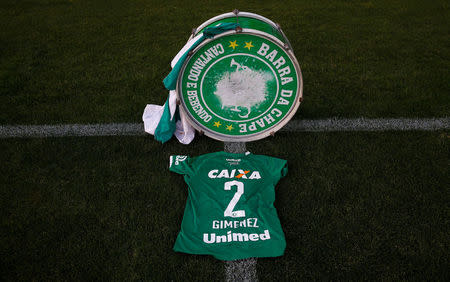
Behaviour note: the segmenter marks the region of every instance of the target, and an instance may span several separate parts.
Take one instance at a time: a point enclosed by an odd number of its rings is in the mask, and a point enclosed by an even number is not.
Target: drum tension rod
[[[242,28],[239,25],[239,16],[238,18],[239,11],[240,10],[236,9],[234,10],[233,11],[233,12],[236,16],[236,24],[238,25],[235,30],[238,33],[242,32]]]
[[[278,30],[286,40],[287,42],[283,45],[286,50],[292,50],[292,46],[290,45],[289,41],[282,30],[281,25],[279,23],[275,23],[276,26]]]

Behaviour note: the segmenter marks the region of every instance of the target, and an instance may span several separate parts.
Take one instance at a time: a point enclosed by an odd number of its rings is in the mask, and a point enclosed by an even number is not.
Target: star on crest
[[[240,46],[236,43],[236,39],[235,41],[229,41],[230,43],[229,47],[233,48],[233,50],[238,46]]]
[[[227,130],[231,131],[233,128],[233,126],[231,125],[227,125],[226,128]]]
[[[219,128],[221,125],[220,121],[216,121],[218,122],[214,122],[214,126]]]
[[[249,50],[253,47],[255,46],[252,45],[252,41],[248,42],[245,42],[245,44],[244,48],[248,48]]]

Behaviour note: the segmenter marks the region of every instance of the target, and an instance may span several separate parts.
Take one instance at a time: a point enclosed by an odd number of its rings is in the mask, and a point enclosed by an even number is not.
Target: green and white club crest
[[[263,138],[277,131],[293,116],[299,105],[302,94],[302,80],[299,66],[292,52],[278,39],[263,34],[237,33],[233,31],[225,33],[211,40],[206,40],[195,49],[186,61],[178,79],[177,91],[182,103],[182,110],[186,113],[194,127],[212,138],[224,141],[251,141]]]

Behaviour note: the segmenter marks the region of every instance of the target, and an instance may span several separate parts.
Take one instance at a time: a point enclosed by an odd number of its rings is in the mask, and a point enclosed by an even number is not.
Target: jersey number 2
[[[245,217],[245,210],[241,210],[233,211],[237,203],[244,192],[244,184],[241,182],[235,180],[233,181],[225,182],[224,185],[224,189],[227,190],[231,190],[232,187],[235,186],[237,187],[237,190],[229,204],[224,212],[224,216],[227,217],[234,217],[232,218],[241,217]]]

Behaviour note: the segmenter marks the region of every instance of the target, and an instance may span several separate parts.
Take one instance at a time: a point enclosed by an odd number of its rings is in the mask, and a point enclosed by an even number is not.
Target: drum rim
[[[280,34],[284,39],[285,43],[287,43],[292,50],[292,48],[291,43],[283,31],[280,25],[277,24],[271,20],[261,15],[249,12],[238,12],[238,15],[233,12],[229,12],[214,17],[206,21],[200,25],[200,26],[193,30],[193,31],[188,39],[188,42],[196,36],[198,35],[200,30],[202,30],[214,22],[223,19],[233,17],[240,17],[238,16],[253,18],[260,20],[270,25],[276,30],[278,30]]]
[[[198,131],[213,139],[226,142],[248,142],[262,139],[274,134],[287,124],[290,121],[297,111],[301,103],[303,96],[303,79],[300,66],[291,48],[286,44],[274,36],[254,29],[244,29],[240,33],[245,34],[258,35],[264,37],[269,40],[272,41],[284,50],[292,61],[298,75],[297,80],[297,90],[294,104],[286,115],[274,126],[266,129],[262,131],[246,135],[228,135],[221,133],[215,132],[199,123],[192,115],[189,111],[186,106],[185,100],[181,92],[183,88],[182,83],[184,72],[191,57],[201,48],[208,43],[218,38],[237,33],[236,31],[231,31],[225,32],[210,39],[207,39],[201,43],[192,51],[192,55],[188,55],[181,69],[177,80],[176,93],[181,105],[180,109],[187,118],[188,122]]]
[[[236,14],[233,12],[229,12],[214,17],[208,20],[203,23],[198,27],[194,29],[188,39],[186,44],[192,40],[201,33],[198,33],[212,23],[222,19],[233,17],[239,17],[239,15],[246,17],[254,18],[262,21],[270,25],[279,32],[284,41],[283,43],[287,44],[293,53],[294,51],[291,44],[289,40],[282,29],[280,25],[277,24],[271,20],[263,16],[254,13],[248,12],[239,12]],[[172,69],[174,67],[175,63],[184,53],[180,51],[184,49],[184,46],[176,55],[171,62]]]
[[[248,17],[257,19],[267,23],[271,25],[276,29],[278,30],[276,23],[269,19],[263,16],[254,13],[248,12],[244,12],[238,11],[240,12],[236,15],[235,13],[231,12],[225,13],[214,17],[206,21],[196,28],[195,33],[194,31],[194,36],[198,34],[200,30],[202,30],[209,25],[216,21],[227,18],[234,17],[238,17],[236,18],[243,17]]]

